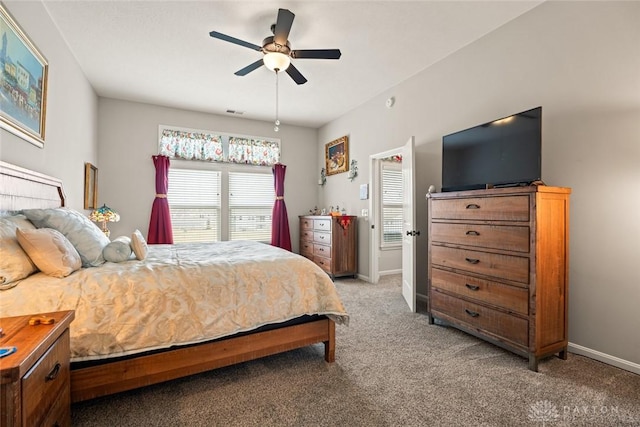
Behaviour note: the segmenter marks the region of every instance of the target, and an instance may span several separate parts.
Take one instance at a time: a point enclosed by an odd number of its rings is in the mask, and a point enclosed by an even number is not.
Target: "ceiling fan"
[[[210,36],[258,51],[262,52],[264,56],[257,61],[233,73],[239,76],[243,76],[263,65],[277,73],[284,70],[298,85],[306,83],[307,80],[291,62],[291,58],[298,59],[310,58],[311,59],[339,59],[341,55],[340,49],[330,49],[292,50],[288,38],[295,15],[290,11],[286,9],[279,9],[276,22],[271,28],[273,35],[265,38],[260,46],[245,41],[214,31],[209,32]]]

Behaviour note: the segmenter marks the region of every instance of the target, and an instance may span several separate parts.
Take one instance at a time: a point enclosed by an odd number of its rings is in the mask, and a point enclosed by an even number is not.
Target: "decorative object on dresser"
[[[568,325],[569,197],[571,190],[566,188],[538,186],[437,193],[429,193],[428,303],[427,307],[430,325],[437,319],[528,358],[530,370],[537,371],[540,358],[557,353],[563,359],[567,358]]]
[[[107,226],[107,222],[118,222],[120,219],[120,215],[116,211],[109,207],[103,204],[103,206],[91,212],[89,218],[93,221],[102,223],[101,229],[108,238],[110,234],[110,231]]]
[[[0,426],[21,426],[52,425],[67,426],[71,425],[70,407],[70,343],[69,326],[74,318],[74,311],[61,311],[42,315],[10,317],[0,319],[0,324],[6,333],[0,339],[0,346],[16,346],[15,353],[0,359],[0,401],[1,413]]]
[[[300,254],[310,259],[330,275],[332,279],[343,276],[357,277],[357,217],[346,215],[334,215],[330,216],[300,216]]]

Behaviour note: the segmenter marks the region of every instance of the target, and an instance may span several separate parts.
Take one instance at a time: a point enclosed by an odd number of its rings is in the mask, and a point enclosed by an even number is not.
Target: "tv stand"
[[[428,302],[427,309],[430,325],[435,319],[528,358],[530,370],[537,371],[540,358],[558,353],[562,359],[566,359],[568,342],[568,298],[569,200],[571,189],[532,185],[518,187],[436,193],[428,194]]]

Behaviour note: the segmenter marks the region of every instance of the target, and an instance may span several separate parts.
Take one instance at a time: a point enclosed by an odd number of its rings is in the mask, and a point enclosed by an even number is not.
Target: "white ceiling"
[[[234,72],[259,59],[262,53],[210,37],[209,32],[214,30],[257,45],[267,36],[280,8],[290,9],[296,15],[289,37],[292,49],[341,49],[342,57],[338,60],[298,59],[292,61],[309,82],[297,86],[285,72],[279,76],[279,111],[282,124],[318,127],[342,115],[538,5],[541,1],[282,1],[87,1],[43,0],[47,10],[99,96],[128,100],[218,114],[227,114],[226,110],[242,111],[244,118],[272,121],[275,116],[275,74],[263,67],[243,77],[234,76]]]

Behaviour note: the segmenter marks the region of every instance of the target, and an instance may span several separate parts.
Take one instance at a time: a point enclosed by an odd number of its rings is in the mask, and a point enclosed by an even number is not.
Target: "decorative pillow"
[[[22,248],[18,242],[16,235],[16,230],[18,227],[26,229],[35,229],[34,225],[26,219],[25,215],[0,216],[0,290],[7,289],[17,285],[18,281],[27,277],[37,271],[37,267]]]
[[[65,236],[57,230],[48,228],[43,228],[39,229],[17,229],[16,232],[17,239],[21,246],[40,270],[50,276],[62,278],[81,268],[81,260],[77,251]]]
[[[83,267],[88,267],[101,265],[105,261],[101,251],[110,243],[109,239],[100,229],[100,228],[79,212],[66,208],[52,208],[50,209],[28,209],[23,211],[27,218],[33,222],[36,227],[41,228],[52,228],[57,230],[63,234],[72,244],[75,247],[81,258]]]
[[[131,245],[132,241],[130,237],[124,236],[120,236],[115,239],[108,244],[103,250],[103,256],[106,261],[116,263],[125,261],[131,258],[132,253],[132,249]]]
[[[131,240],[131,246],[133,251],[135,255],[138,260],[142,260],[146,258],[148,251],[148,247],[147,243],[145,239],[140,231],[136,229],[132,235]]]

